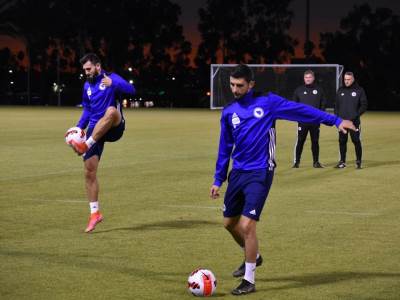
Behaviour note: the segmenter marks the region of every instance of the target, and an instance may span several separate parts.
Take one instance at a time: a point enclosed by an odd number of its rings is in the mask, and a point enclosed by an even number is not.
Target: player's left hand
[[[210,190],[210,198],[215,199],[216,199],[220,196],[219,189],[220,191],[220,187],[215,185],[212,185],[212,186]]]
[[[352,121],[348,120],[343,120],[338,127],[339,131],[344,132],[342,133],[347,133],[347,129],[349,129],[355,131],[356,131],[356,128]]]
[[[112,84],[112,79],[109,77],[108,77],[104,72],[103,77],[101,81],[101,84],[107,87],[110,87]]]

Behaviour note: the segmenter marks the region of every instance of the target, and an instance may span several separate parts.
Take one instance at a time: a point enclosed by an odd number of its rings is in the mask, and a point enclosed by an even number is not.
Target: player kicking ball
[[[223,209],[224,225],[238,245],[244,250],[245,261],[233,274],[234,278],[244,276],[239,286],[232,290],[233,295],[242,295],[255,292],[255,269],[262,264],[262,258],[259,253],[256,232],[256,225],[259,219],[269,192],[274,175],[276,142],[275,135],[275,120],[282,119],[313,124],[324,124],[330,126],[336,125],[340,131],[347,133],[347,129],[355,130],[353,123],[304,104],[293,102],[272,93],[265,95],[259,95],[253,91],[254,83],[252,70],[246,65],[238,65],[230,75],[230,86],[235,100],[222,109],[221,128],[218,156],[216,164],[215,180],[210,191],[210,197],[214,199],[219,197],[221,184],[227,179],[229,163],[232,156],[233,166],[228,178],[228,185],[225,195]]]
[[[115,142],[121,138],[125,129],[125,121],[122,114],[122,109],[118,99],[121,94],[134,94],[135,90],[133,86],[116,74],[112,73],[108,74],[101,68],[101,63],[99,57],[92,53],[88,53],[80,61],[88,81],[84,84],[83,93],[83,113],[76,127],[83,129],[88,128],[86,134],[87,138],[86,142],[81,142],[71,141],[71,145],[78,155],[83,155],[86,191],[89,202],[91,215],[85,233],[93,231],[98,223],[102,221],[103,217],[99,209],[99,203],[98,199],[99,191],[99,184],[97,178],[97,171],[105,142]]]

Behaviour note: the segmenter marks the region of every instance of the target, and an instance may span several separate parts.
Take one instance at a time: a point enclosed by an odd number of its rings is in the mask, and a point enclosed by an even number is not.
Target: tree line
[[[13,53],[7,48],[0,49],[0,88],[3,93],[2,98],[15,100],[15,95],[22,94],[28,85],[41,104],[55,104],[55,94],[63,87],[63,104],[79,104],[82,81],[79,59],[84,53],[95,52],[101,57],[106,69],[119,73],[136,84],[140,94],[163,105],[186,106],[208,106],[208,101],[206,93],[209,89],[210,63],[289,63],[299,42],[288,34],[294,13],[288,8],[292,0],[235,0],[208,0],[205,6],[198,10],[201,41],[193,61],[191,61],[192,45],[184,36],[182,25],[178,23],[182,8],[171,0],[122,0],[115,2],[100,0],[45,0],[41,1],[25,0],[0,0],[0,33],[16,37],[23,41],[26,46],[27,52]],[[345,68],[354,71],[369,96],[372,108],[400,108],[400,89],[399,80],[395,73],[400,63],[398,56],[400,45],[400,18],[388,8],[372,8],[367,4],[355,6],[340,22],[340,28],[334,32],[324,32],[320,34],[320,46],[323,62],[343,64]],[[308,43],[305,52],[309,62],[315,57]],[[54,89],[55,82],[63,84]],[[29,61],[29,66],[24,65],[23,61]]]

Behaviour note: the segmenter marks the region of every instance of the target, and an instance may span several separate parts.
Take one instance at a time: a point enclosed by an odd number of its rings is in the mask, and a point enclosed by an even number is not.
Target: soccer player
[[[300,103],[306,104],[321,110],[324,111],[326,106],[324,94],[322,88],[315,84],[315,76],[313,70],[306,70],[304,73],[304,85],[299,86],[294,92],[293,96],[293,100]],[[311,147],[313,159],[313,168],[324,168],[319,161],[319,144],[320,124],[298,123],[297,139],[295,149],[295,155],[293,168],[299,168],[303,148],[308,132],[310,132],[311,142]]]
[[[366,95],[364,89],[355,82],[355,78],[353,72],[346,72],[344,76],[344,87],[341,87],[337,92],[336,98],[335,113],[342,118],[351,119],[356,127],[356,131],[350,133],[351,139],[355,147],[356,159],[356,168],[361,170],[362,156],[361,133],[361,128],[360,117],[367,109],[368,104]],[[346,167],[346,158],[348,134],[343,132],[339,132],[339,138],[340,160],[336,166],[336,168],[342,169]]]
[[[115,142],[121,138],[125,129],[125,121],[122,113],[122,109],[118,99],[121,94],[135,94],[135,87],[113,72],[107,74],[102,68],[100,58],[92,53],[88,53],[80,61],[88,81],[84,84],[83,93],[83,112],[77,126],[84,130],[88,126],[86,134],[88,139],[83,143],[77,143],[72,141],[71,145],[78,155],[83,155],[86,190],[91,212],[88,225],[85,232],[90,232],[94,230],[96,225],[104,219],[99,209],[99,184],[97,178],[97,171],[105,142]]]
[[[221,129],[218,156],[216,164],[215,180],[210,190],[210,197],[214,199],[219,198],[221,184],[226,180],[231,156],[233,160],[233,166],[228,178],[228,184],[223,207],[224,225],[239,246],[244,249],[245,262],[233,273],[234,277],[244,276],[239,286],[232,290],[232,294],[237,295],[247,294],[255,291],[255,267],[262,264],[262,258],[258,251],[258,242],[256,234],[256,225],[261,213],[273,180],[275,164],[275,121],[281,119],[314,124],[322,123],[331,126],[336,125],[341,131],[345,132],[349,129],[355,129],[351,121],[343,120],[336,116],[328,114],[310,106],[285,99],[272,93],[265,95],[259,95],[252,90],[255,84],[251,69],[246,65],[238,65],[230,75],[230,87],[235,99],[222,110]]]

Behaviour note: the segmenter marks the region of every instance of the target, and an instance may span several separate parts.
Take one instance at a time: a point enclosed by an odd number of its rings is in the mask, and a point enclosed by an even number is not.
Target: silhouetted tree
[[[376,8],[374,12],[368,4],[364,4],[359,6],[354,6],[347,16],[342,19],[340,25],[340,30],[333,32],[321,33],[321,40],[320,47],[322,50],[322,54],[328,63],[339,63],[344,65],[346,69],[354,71],[360,82],[365,88],[370,100],[370,108],[400,108],[400,81],[397,74],[400,67],[400,61],[399,57],[400,49],[400,18],[387,8]]]
[[[289,36],[288,31],[291,25],[292,13],[288,8],[291,0],[267,0],[263,1],[251,0],[240,0],[236,1],[220,0],[208,0],[205,8],[199,10],[200,21],[199,28],[203,40],[199,46],[196,62],[203,77],[209,80],[209,63],[279,63],[287,60],[289,54],[294,54],[294,46],[298,43]],[[204,81],[202,85],[208,85],[208,81]]]

